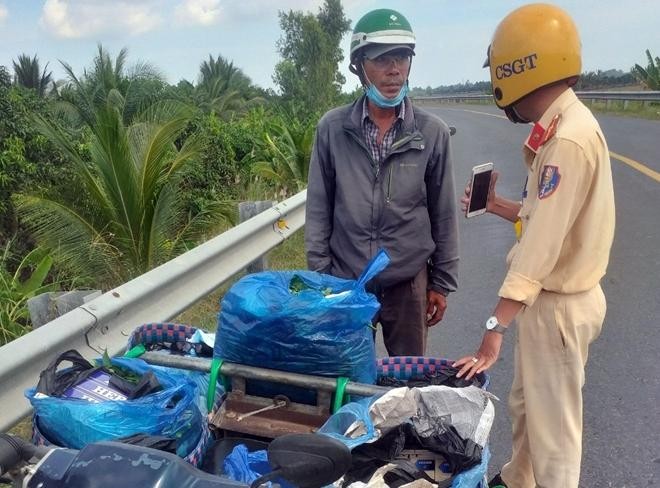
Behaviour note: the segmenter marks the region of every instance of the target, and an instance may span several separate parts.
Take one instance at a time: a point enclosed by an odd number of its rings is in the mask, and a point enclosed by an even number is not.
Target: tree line
[[[238,200],[282,199],[305,188],[315,126],[322,112],[349,99],[341,90],[344,80],[338,68],[344,57],[339,43],[351,26],[339,0],[326,0],[315,14],[298,11],[278,12],[282,34],[277,46],[281,59],[272,75],[279,92],[258,88],[238,66],[218,53],[201,60],[197,80],[168,84],[159,68],[148,63],[131,63],[126,48],[115,55],[99,44],[88,67],[78,74],[66,61],[60,61],[67,78],[55,82],[47,64],[42,65],[37,55],[19,54],[10,67],[0,67],[0,218],[0,346],[30,329],[26,300],[44,291],[89,287],[105,290],[134,278],[236,224]]]
[[[646,49],[647,66],[636,64],[627,72],[614,69],[583,72],[576,86],[577,90],[585,91],[606,90],[641,85],[646,89],[653,90],[660,90],[660,58],[652,56],[650,51]],[[421,87],[412,87],[411,92],[412,96],[427,96],[474,93],[479,94],[492,94],[490,81],[483,81],[473,82],[467,81],[459,84]]]

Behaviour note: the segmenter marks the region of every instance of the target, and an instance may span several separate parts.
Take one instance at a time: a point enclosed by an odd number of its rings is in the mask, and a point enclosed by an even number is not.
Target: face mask
[[[530,121],[521,116],[518,112],[513,105],[511,105],[504,108],[505,114],[510,121],[514,123],[529,123]]]
[[[373,83],[370,83],[366,91],[366,96],[376,105],[381,108],[392,108],[396,107],[401,103],[408,93],[409,91],[408,83],[406,81],[395,98],[387,98],[377,89]]]

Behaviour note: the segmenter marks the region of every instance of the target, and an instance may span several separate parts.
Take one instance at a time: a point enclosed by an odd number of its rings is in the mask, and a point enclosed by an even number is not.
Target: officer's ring
[[[471,361],[476,364],[479,360],[477,359],[479,358],[473,357],[472,356]]]

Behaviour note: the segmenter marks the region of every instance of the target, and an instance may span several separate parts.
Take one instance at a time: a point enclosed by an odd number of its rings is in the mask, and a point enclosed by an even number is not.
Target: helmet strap
[[[516,109],[513,104],[508,106],[503,109],[507,117],[511,122],[516,123],[530,123],[531,121],[526,119],[520,115]]]

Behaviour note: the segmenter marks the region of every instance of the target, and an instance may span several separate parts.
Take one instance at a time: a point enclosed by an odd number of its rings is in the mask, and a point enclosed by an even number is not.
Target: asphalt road
[[[585,406],[585,427],[581,486],[625,488],[660,486],[660,182],[617,160],[612,159],[617,211],[617,229],[609,268],[603,284],[609,307],[601,336],[591,347],[584,392]],[[431,330],[428,356],[453,358],[474,352],[480,341],[484,322],[491,314],[505,270],[504,260],[514,238],[511,225],[494,216],[485,215],[470,219],[461,219],[460,272],[460,290],[449,297],[448,311],[442,323]],[[497,189],[502,195],[519,199],[526,173],[521,158],[521,145],[530,130],[529,126],[511,124],[496,107],[459,105],[450,107],[428,109],[458,129],[452,140],[458,193],[463,191],[473,165],[492,160],[501,174]],[[597,114],[611,152],[636,161],[660,173],[660,122]],[[511,434],[506,402],[513,371],[513,334],[508,335],[499,361],[491,370],[492,392],[501,399],[496,404],[496,418],[490,440],[492,453],[491,472],[496,473],[511,453]]]

